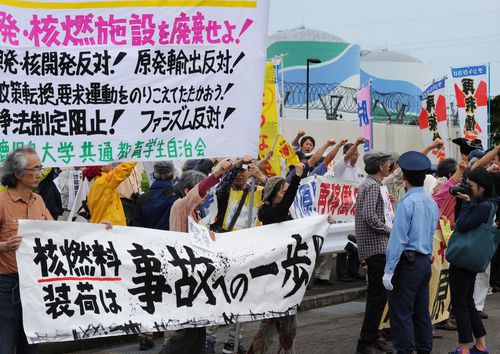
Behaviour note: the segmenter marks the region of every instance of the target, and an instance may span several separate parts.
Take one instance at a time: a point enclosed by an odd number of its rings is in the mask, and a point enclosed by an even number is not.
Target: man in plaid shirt
[[[370,354],[393,353],[392,346],[382,340],[378,340],[378,329],[387,299],[387,293],[382,282],[386,260],[386,250],[391,229],[385,224],[384,209],[384,201],[380,190],[382,179],[388,176],[390,166],[389,159],[391,155],[386,153],[370,151],[364,155],[365,170],[368,176],[360,186],[356,203],[355,229],[360,259],[365,261],[367,265],[368,281],[366,310],[357,348],[357,354]]]

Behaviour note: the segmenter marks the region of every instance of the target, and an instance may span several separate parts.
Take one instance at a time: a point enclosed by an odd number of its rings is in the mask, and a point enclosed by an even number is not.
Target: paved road
[[[354,354],[356,342],[363,316],[364,308],[364,303],[360,300],[313,310],[304,311],[299,314],[299,327],[297,335],[297,344],[296,348],[298,354]],[[484,321],[486,329],[489,334],[488,341],[491,353],[500,354],[500,294],[493,294],[487,298],[486,311],[491,317]],[[158,345],[152,351],[138,352],[136,343],[98,350],[84,351],[85,354],[93,353],[106,354],[144,353],[149,354],[158,352],[161,341],[161,338],[156,339]],[[445,338],[434,340],[434,354],[446,354],[455,347],[458,333],[441,331]],[[245,325],[244,331],[245,337],[244,342],[246,345],[257,328],[258,322]],[[219,332],[220,340],[224,342],[225,329],[221,328]],[[276,353],[275,349],[268,354]],[[218,348],[220,354],[220,344]]]

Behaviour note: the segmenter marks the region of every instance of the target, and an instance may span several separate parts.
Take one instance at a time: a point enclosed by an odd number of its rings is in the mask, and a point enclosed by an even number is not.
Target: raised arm
[[[425,155],[426,155],[432,151],[434,149],[440,146],[441,145],[443,145],[443,142],[440,138],[436,139],[429,145],[423,148],[420,152]]]
[[[339,151],[348,141],[347,139],[342,139],[339,144],[334,145],[333,149],[327,154],[324,161],[323,162],[324,165],[327,166],[334,160]]]
[[[299,141],[301,137],[305,135],[305,131],[304,129],[300,129],[297,133],[295,137],[292,141],[291,143],[292,149],[293,147],[296,151],[299,147]]]
[[[359,137],[356,141],[349,149],[344,156],[344,161],[347,162],[350,160],[357,150],[358,146],[363,144],[365,140],[365,138],[363,137]]]
[[[308,162],[308,166],[310,167],[314,167],[314,166],[321,158],[327,149],[331,146],[335,145],[335,143],[336,143],[334,139],[328,139],[323,146],[316,151],[309,159]]]
[[[480,159],[473,164],[472,169],[474,169],[480,167],[484,167],[494,159],[494,157],[500,153],[500,145],[498,145],[490,151]]]

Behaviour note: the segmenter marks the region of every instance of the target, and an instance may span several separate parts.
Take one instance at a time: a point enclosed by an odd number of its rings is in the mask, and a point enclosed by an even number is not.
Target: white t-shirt
[[[343,179],[348,181],[361,182],[363,175],[356,166],[351,166],[349,159],[346,163],[343,156],[334,164],[333,169],[334,175],[336,178]]]

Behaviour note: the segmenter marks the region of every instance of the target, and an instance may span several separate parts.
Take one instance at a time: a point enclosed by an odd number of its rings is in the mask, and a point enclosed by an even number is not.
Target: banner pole
[[[375,149],[374,148],[374,124],[373,120],[372,103],[371,105],[372,99],[372,79],[370,79],[369,82],[368,87],[369,85],[369,91],[370,97],[369,95],[369,100],[368,104],[370,109],[370,120],[371,138],[371,150]]]
[[[250,183],[249,186],[250,190],[250,194],[247,224],[247,228],[250,228],[252,225],[252,220],[253,208],[254,200],[255,184],[255,180],[252,175],[249,178]],[[236,319],[235,339],[234,341],[233,354],[237,354],[238,353],[239,343],[239,338],[241,329],[241,325],[239,321]]]
[[[488,81],[487,100],[487,107],[488,121],[487,125],[488,135],[488,148],[492,148],[491,126],[491,109],[490,90],[490,72],[491,66],[490,68],[490,63],[488,63]]]

